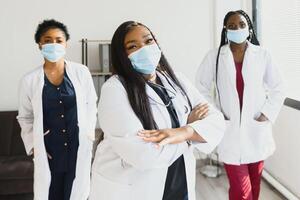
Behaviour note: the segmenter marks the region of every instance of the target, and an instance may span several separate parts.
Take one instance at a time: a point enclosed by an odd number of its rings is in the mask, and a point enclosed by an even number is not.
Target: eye
[[[246,26],[246,24],[245,23],[241,23],[240,26],[241,28],[245,28]]]
[[[58,40],[57,43],[59,43],[59,44],[63,42],[62,40]]]
[[[146,40],[146,44],[150,44],[154,42],[154,39],[152,38],[150,38]]]
[[[128,50],[132,50],[138,47],[135,45],[130,45],[125,48]]]
[[[231,24],[230,23],[227,27],[227,29],[232,30],[236,30],[237,28],[235,25]]]

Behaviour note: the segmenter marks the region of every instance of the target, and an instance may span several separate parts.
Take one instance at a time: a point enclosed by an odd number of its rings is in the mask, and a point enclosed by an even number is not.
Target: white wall
[[[300,136],[299,132],[300,128],[300,111],[286,106],[284,106],[279,115],[277,121],[274,126],[274,133],[273,133],[277,148],[274,154],[270,158],[266,160],[265,165],[265,169],[278,181],[282,184],[289,190],[300,198],[300,175],[299,170],[300,158],[299,154],[300,150],[299,148],[300,140]]]
[[[67,59],[74,61],[81,62],[81,47],[78,41],[82,38],[95,39],[111,39],[113,33],[119,24],[127,20],[137,20],[149,26],[155,34],[159,41],[169,61],[175,70],[179,70],[186,74],[191,80],[194,80],[194,74],[200,62],[207,51],[213,47],[212,26],[213,16],[213,1],[209,0],[191,0],[187,1],[175,0],[153,0],[149,1],[133,0],[122,1],[112,0],[87,0],[83,1],[65,0],[53,0],[49,1],[33,0],[20,1],[20,0],[1,1],[0,12],[1,41],[0,50],[1,61],[0,68],[0,110],[12,110],[17,109],[17,94],[18,82],[22,75],[34,68],[42,63],[42,58],[33,38],[37,24],[44,19],[49,18],[54,18],[61,21],[66,24],[71,35],[71,39],[68,44]]]
[[[271,54],[275,63],[279,68],[282,73],[286,87],[286,93],[290,99],[299,96],[299,77],[300,73],[299,68],[299,46],[300,42],[299,31],[299,24],[297,24],[297,20],[293,15],[297,10],[297,3],[295,6],[295,1],[280,1],[264,0],[258,2],[260,16],[261,36],[261,43]],[[290,191],[295,194],[300,198],[300,175],[299,170],[300,158],[299,154],[300,150],[299,140],[300,142],[300,136],[299,132],[300,128],[300,111],[286,106],[284,106],[273,128],[274,132],[274,136],[277,148],[273,156],[266,160],[265,166],[265,170]]]

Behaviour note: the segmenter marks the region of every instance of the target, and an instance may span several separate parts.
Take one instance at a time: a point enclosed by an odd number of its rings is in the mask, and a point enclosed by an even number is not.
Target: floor
[[[196,190],[196,196],[197,200],[227,200],[228,198],[228,190],[229,186],[228,184],[227,177],[223,169],[221,171],[221,175],[217,178],[209,178],[205,176],[204,176],[200,173],[200,169],[204,164],[198,161],[197,165]],[[287,200],[270,185],[265,181],[263,179],[261,186],[260,200]]]
[[[228,184],[226,175],[223,169],[221,176],[217,178],[209,178],[204,176],[199,172],[201,167],[205,164],[199,160],[197,164],[196,187],[196,194],[197,200],[226,200],[228,199],[227,192],[228,188]],[[283,196],[278,193],[274,188],[264,181],[263,180],[261,187],[261,189],[260,200],[287,200]],[[0,196],[0,200],[31,200],[33,199],[32,194],[23,194],[21,195]]]

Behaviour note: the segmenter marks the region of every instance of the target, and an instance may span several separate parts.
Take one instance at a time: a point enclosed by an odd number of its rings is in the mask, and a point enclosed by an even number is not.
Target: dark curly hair
[[[70,36],[68,32],[67,27],[62,23],[53,19],[48,19],[50,20],[45,20],[39,24],[36,31],[34,36],[36,44],[37,43],[39,43],[42,36],[42,35],[50,29],[56,29],[56,28],[61,30],[64,34],[67,42],[68,39],[69,41]]]

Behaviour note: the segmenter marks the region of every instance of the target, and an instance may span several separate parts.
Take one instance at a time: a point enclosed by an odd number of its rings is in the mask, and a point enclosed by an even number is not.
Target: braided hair
[[[221,39],[220,44],[218,48],[218,51],[216,61],[216,88],[219,100],[220,101],[219,91],[218,86],[218,77],[217,79],[218,72],[218,68],[220,51],[222,47],[223,46],[229,43],[227,36],[226,24],[227,24],[229,18],[234,15],[237,14],[244,16],[247,22],[249,29],[249,35],[247,38],[248,41],[255,45],[260,45],[260,44],[255,33],[255,32],[252,21],[251,20],[248,14],[242,10],[238,10],[236,11],[231,11],[226,14],[223,21],[223,27],[221,33]],[[220,104],[221,109],[222,111],[222,107]],[[220,103],[221,105],[221,102]]]

